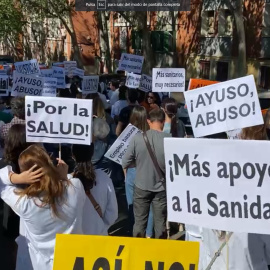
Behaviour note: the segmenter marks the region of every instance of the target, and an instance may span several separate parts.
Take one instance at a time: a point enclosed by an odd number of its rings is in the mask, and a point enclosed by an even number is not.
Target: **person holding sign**
[[[83,230],[84,234],[93,235],[108,235],[108,229],[116,220],[118,216],[118,208],[116,196],[112,182],[108,175],[100,169],[95,170],[91,161],[94,153],[94,146],[92,143],[90,146],[84,145],[73,145],[72,150],[73,155],[76,161],[76,167],[73,176],[80,179],[84,187],[85,193],[89,200],[86,200],[84,208],[83,221]]]
[[[57,167],[55,167],[46,152],[42,147],[36,145],[32,145],[21,153],[19,159],[19,166],[22,173],[18,175],[12,172],[11,167],[8,166],[0,170],[0,175],[1,197],[21,218],[21,225],[24,229],[24,236],[21,235],[17,240],[18,245],[17,264],[17,269],[50,270],[53,266],[55,239],[56,233],[64,233],[68,234],[72,233],[81,234],[82,232],[81,224],[83,207],[86,198],[83,187],[79,179],[72,178],[68,181],[67,176],[67,166],[60,160]],[[22,188],[14,186],[16,184],[28,184]]]

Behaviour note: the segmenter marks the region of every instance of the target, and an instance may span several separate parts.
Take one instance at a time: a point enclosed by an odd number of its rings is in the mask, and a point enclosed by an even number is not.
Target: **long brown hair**
[[[165,113],[171,120],[171,128],[170,132],[172,135],[172,137],[178,137],[178,132],[177,128],[178,124],[177,114],[178,108],[176,100],[173,98],[166,98],[162,103],[161,107],[162,107]]]
[[[240,133],[240,138],[243,140],[267,140],[267,137],[266,128],[264,124],[263,125],[259,125],[246,128],[243,128],[241,134]]]
[[[50,206],[54,215],[59,217],[57,209],[57,206],[62,204],[64,199],[64,195],[66,190],[66,185],[68,182],[61,179],[57,169],[53,164],[49,156],[43,148],[37,145],[32,145],[21,153],[18,161],[21,172],[28,170],[36,164],[38,168],[43,168],[44,174],[39,181],[34,183],[30,185],[24,189],[17,190],[16,194],[20,195],[21,197],[26,196],[29,198],[40,198],[41,204],[37,206],[44,207]]]
[[[137,105],[133,108],[130,118],[130,119],[129,123],[133,125],[139,129],[144,132],[148,130],[149,130],[149,126],[147,122],[147,112],[145,108],[141,106]]]
[[[8,135],[5,140],[4,151],[3,157],[5,162],[9,163],[7,164],[12,164],[16,173],[19,173],[18,158],[22,151],[23,151],[33,143],[27,143],[26,140],[26,134],[25,125],[23,124],[14,124],[9,130]]]
[[[106,120],[106,115],[103,103],[101,99],[100,98],[98,93],[94,93],[92,94],[88,94],[86,97],[86,99],[92,99],[93,101],[93,115],[99,118]]]

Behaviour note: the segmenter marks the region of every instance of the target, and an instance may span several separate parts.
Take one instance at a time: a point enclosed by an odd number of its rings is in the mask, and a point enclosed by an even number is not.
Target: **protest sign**
[[[99,77],[100,76],[94,75],[92,76],[85,76],[83,77],[82,86],[82,94],[85,95],[92,93],[96,93],[98,91]]]
[[[119,62],[118,70],[125,71],[132,73],[136,73],[139,74],[141,73],[144,60],[144,57],[142,56],[130,54],[125,53],[121,53],[121,58]]]
[[[31,75],[19,74],[15,71],[13,74],[13,84],[11,94],[11,96],[41,96],[44,85],[44,78],[42,77],[38,77],[35,75]]]
[[[181,68],[153,68],[152,77],[152,91],[155,92],[184,92],[185,90],[185,69]]]
[[[72,76],[77,76],[81,78],[85,77],[84,76],[85,71],[82,69],[76,68],[72,70]]]
[[[240,134],[241,136],[242,129],[237,129],[235,130],[227,131],[227,135],[228,139],[236,140],[240,139]]]
[[[129,124],[120,135],[116,140],[114,143],[110,148],[105,155],[107,158],[121,165],[122,165],[122,161],[123,157],[127,150],[129,144],[131,140],[136,134],[140,132],[141,131],[134,126],[130,124]]]
[[[62,62],[56,62],[52,63],[52,66],[59,67],[65,68],[64,67],[64,63]]]
[[[220,82],[216,81],[213,81],[201,79],[190,79],[189,86],[188,85],[188,90],[191,90],[199,88],[210,85],[215,84]]]
[[[242,140],[198,139],[180,139],[166,138],[164,147],[165,151],[168,212],[168,220],[197,226],[226,231],[266,234],[270,234],[270,229],[269,225],[270,217],[270,199],[269,195],[270,183],[270,162],[268,162],[268,154],[270,150],[270,146],[269,141]]]
[[[73,72],[77,67],[77,62],[75,61],[65,61],[63,62],[64,64],[65,71],[67,76],[71,77],[73,76]]]
[[[179,270],[183,269],[190,270],[197,270],[199,258],[199,242],[188,242],[172,240],[165,240],[138,238],[80,235],[71,235],[57,234],[56,241],[53,270],[73,269],[80,270],[110,270],[136,270],[140,269],[149,270],[157,269],[162,270]]]
[[[65,75],[65,69],[60,67],[52,67],[53,71],[53,77],[56,78],[57,78],[57,88],[66,88]]]
[[[50,78],[53,77],[53,73],[54,73],[53,69],[42,69],[40,70],[41,72],[40,76],[42,77],[46,77]]]
[[[48,77],[44,78],[44,85],[43,90],[41,96],[56,97],[57,81],[57,79],[55,78],[46,78]]]
[[[141,75],[139,75],[132,73],[128,73],[126,79],[125,86],[127,86],[127,87],[135,89],[139,87],[140,83]]]
[[[74,144],[90,145],[92,136],[91,134],[92,114],[92,100],[72,99],[49,97],[31,97],[27,96],[25,101],[26,119],[26,136],[27,142],[67,143]]]
[[[36,59],[32,59],[32,60],[20,62],[17,62],[13,65],[15,65],[16,72],[22,74],[30,75],[31,74],[40,74],[40,70],[39,65]]]
[[[144,75],[146,74],[142,74],[139,88],[141,91],[148,92],[152,91],[152,77],[150,76]]]
[[[0,75],[0,96],[8,96],[9,94],[9,76],[5,75]]]
[[[252,75],[245,77],[216,84],[185,92],[184,94],[192,126],[193,132],[195,137],[199,137],[222,132],[263,124],[263,119],[254,79]]]

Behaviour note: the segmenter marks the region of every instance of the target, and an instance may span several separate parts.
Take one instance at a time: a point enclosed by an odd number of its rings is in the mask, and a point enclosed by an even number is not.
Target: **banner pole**
[[[61,143],[59,143],[59,158],[61,161]]]
[[[227,270],[229,270],[229,248],[228,237],[228,233],[230,232],[226,232],[226,248],[227,250],[226,254],[227,252],[227,257],[226,262]]]

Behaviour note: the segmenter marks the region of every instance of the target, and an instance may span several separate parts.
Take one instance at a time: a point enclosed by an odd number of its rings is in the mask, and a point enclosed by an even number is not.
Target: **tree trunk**
[[[246,42],[245,29],[243,17],[243,11],[242,0],[236,0],[236,6],[233,12],[235,21],[236,28],[238,39],[238,77],[246,76],[247,72],[247,68],[246,49]]]
[[[230,0],[226,0],[226,3],[229,8],[233,14],[235,22],[236,29],[238,40],[238,60],[237,58],[238,66],[238,77],[246,76],[247,72],[247,68],[246,49],[246,42],[245,29],[243,17],[243,4],[242,0],[234,0],[234,2],[232,2]]]
[[[142,33],[142,48],[144,59],[144,61],[143,72],[149,75],[153,74],[152,73],[152,68],[153,68],[155,64],[155,60],[154,55],[151,44],[151,37],[149,29],[148,31],[147,20],[147,12],[136,12],[136,17],[138,21],[138,28],[139,32],[141,29]]]
[[[105,64],[108,70],[108,73],[112,73],[112,67],[111,54],[109,41],[107,20],[105,11],[100,11],[102,12],[97,12],[98,23],[99,27],[101,41],[100,42],[100,47],[101,57],[104,57],[105,59]]]

